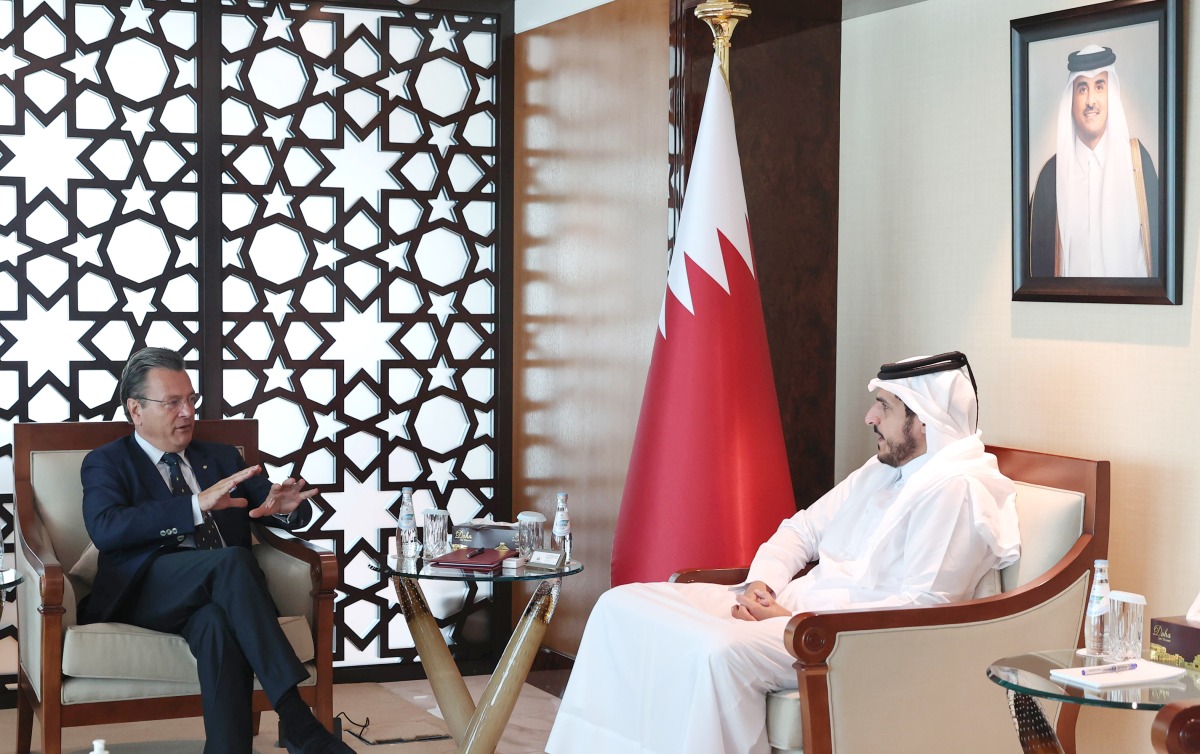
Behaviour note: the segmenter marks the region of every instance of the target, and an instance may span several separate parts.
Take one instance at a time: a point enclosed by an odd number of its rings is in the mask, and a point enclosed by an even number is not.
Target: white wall
[[[613,0],[516,0],[514,6],[514,25],[516,33],[521,33],[607,3]]]
[[[1184,304],[1177,307],[1011,302],[1010,20],[1084,4],[1059,0],[930,0],[845,22],[843,42],[841,178],[838,323],[837,472],[843,476],[872,452],[873,445],[860,420],[868,404],[865,384],[881,362],[960,348],[970,356],[979,380],[985,438],[989,442],[1112,461],[1113,509],[1110,560],[1114,587],[1147,594],[1150,616],[1182,614],[1200,589],[1200,470],[1195,377],[1200,374],[1195,283],[1199,177],[1183,187]],[[1079,727],[1079,752],[1149,752],[1150,713],[1084,710]],[[1183,176],[1199,176],[1192,153],[1200,142],[1194,125],[1183,123]],[[1190,59],[1179,73],[1189,85],[1183,99],[1200,102],[1200,80]],[[1200,20],[1192,14],[1187,36],[1195,39]],[[998,688],[995,704],[1006,703]]]

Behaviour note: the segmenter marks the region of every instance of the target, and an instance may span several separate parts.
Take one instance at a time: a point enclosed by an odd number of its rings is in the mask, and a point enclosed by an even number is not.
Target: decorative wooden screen
[[[11,422],[120,419],[115,378],[129,353],[147,344],[179,349],[194,367],[205,415],[259,418],[261,447],[270,477],[301,476],[321,489],[317,515],[304,536],[337,551],[344,571],[337,611],[336,659],[351,666],[414,658],[411,641],[390,589],[367,564],[385,559],[402,486],[414,486],[418,510],[445,508],[456,522],[491,513],[506,516],[508,419],[502,368],[509,358],[500,313],[506,306],[506,165],[500,154],[507,129],[502,41],[511,34],[511,3],[496,11],[469,0],[452,9],[435,4],[149,0],[77,2],[20,0],[0,3],[0,490],[5,540],[11,537]],[[486,639],[488,621],[467,620],[487,595],[450,585],[428,594],[433,607],[455,639]]]

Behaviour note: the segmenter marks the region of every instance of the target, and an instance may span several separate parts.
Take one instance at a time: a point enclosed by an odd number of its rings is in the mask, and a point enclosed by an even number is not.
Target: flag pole
[[[714,37],[714,49],[720,61],[722,73],[725,83],[729,87],[729,54],[731,36],[738,22],[752,13],[748,4],[740,2],[724,0],[708,0],[695,7],[695,15],[709,25]]]

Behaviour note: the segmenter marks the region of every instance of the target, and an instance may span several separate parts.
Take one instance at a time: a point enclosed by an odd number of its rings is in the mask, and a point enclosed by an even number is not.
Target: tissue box
[[[1200,671],[1200,622],[1188,620],[1185,616],[1151,618],[1150,648],[1152,661],[1183,667]]]
[[[517,529],[515,523],[499,522],[487,520],[475,520],[453,527],[451,542],[452,548],[457,549],[468,547],[475,548],[479,547],[517,550]]]

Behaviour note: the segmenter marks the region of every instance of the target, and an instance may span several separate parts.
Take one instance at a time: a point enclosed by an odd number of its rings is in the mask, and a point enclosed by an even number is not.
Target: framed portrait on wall
[[[1119,0],[1011,21],[1013,164],[1013,300],[1159,304],[1180,304],[1182,291],[1178,176],[1179,102],[1181,98],[1179,0]]]

